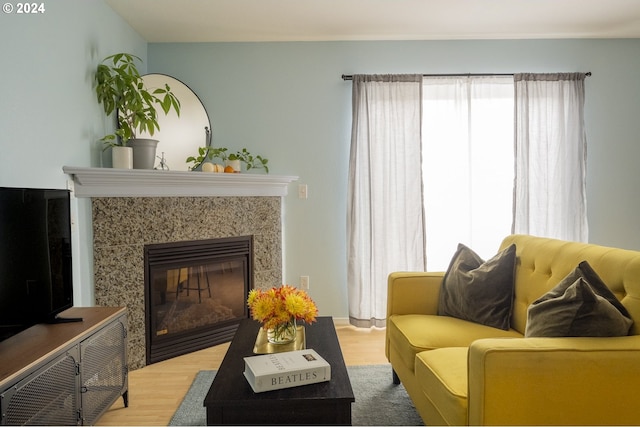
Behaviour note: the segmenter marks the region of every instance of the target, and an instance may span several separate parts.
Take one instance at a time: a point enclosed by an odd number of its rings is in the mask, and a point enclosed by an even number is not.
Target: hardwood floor
[[[230,344],[227,343],[150,365],[129,373],[129,407],[125,408],[120,398],[100,419],[96,425],[109,426],[152,426],[166,426],[188,390],[198,371],[218,369]],[[384,344],[385,330],[376,328],[364,329],[351,326],[336,326],[338,336],[346,365],[384,364],[388,363],[384,353]]]

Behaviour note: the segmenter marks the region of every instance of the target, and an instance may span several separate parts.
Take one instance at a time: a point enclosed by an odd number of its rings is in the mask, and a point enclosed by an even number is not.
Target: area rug
[[[347,367],[355,397],[355,401],[352,405],[352,425],[357,426],[381,425],[385,426],[400,425],[424,425],[403,386],[393,384],[390,365],[365,365]],[[203,403],[205,397],[214,379],[216,371],[200,371],[197,375],[187,394],[170,421],[169,425],[178,426],[200,426],[206,424],[206,413]]]

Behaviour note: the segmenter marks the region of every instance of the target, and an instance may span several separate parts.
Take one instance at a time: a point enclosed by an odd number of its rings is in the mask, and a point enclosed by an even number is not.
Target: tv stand
[[[78,322],[82,322],[84,318],[80,317],[64,317],[56,316],[45,323],[51,324],[68,323]]]
[[[127,325],[127,308],[92,307],[88,308],[72,308],[62,313],[62,323],[38,324],[0,342],[0,425],[25,424],[52,425],[94,425],[99,418],[119,397],[123,398],[125,406],[128,406]],[[68,319],[78,319],[67,323]]]

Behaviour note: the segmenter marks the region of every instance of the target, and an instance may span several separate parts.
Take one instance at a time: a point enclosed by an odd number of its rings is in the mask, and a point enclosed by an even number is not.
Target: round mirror
[[[147,74],[142,77],[147,88],[151,91],[156,88],[164,88],[166,83],[181,103],[179,118],[173,109],[166,116],[162,109],[158,109],[157,117],[159,128],[152,136],[147,133],[140,133],[138,137],[155,139],[159,141],[156,152],[157,158],[155,164],[157,169],[162,169],[160,159],[164,157],[165,169],[176,171],[188,171],[190,164],[185,163],[188,156],[197,156],[199,147],[207,146],[207,130],[211,130],[209,117],[200,99],[189,87],[179,80],[165,74]]]

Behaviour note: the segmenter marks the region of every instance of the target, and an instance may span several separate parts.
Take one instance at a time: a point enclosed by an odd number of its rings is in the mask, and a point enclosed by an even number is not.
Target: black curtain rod
[[[468,73],[466,74],[423,74],[422,77],[481,77],[502,76],[513,76],[515,73],[500,73],[478,74]],[[342,79],[346,81],[353,80],[353,75],[342,74]],[[591,76],[592,74],[591,72],[587,72],[583,74],[587,77]]]

